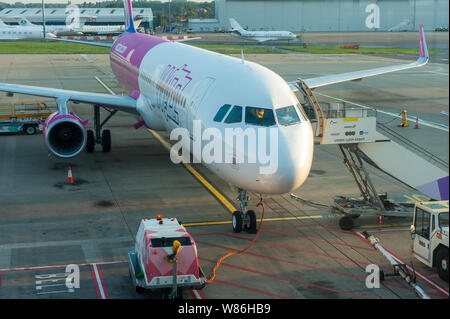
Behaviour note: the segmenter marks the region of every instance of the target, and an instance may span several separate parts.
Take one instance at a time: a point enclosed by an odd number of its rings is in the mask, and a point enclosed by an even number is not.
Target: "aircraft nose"
[[[279,141],[280,145],[279,150],[279,168],[278,173],[281,177],[278,184],[279,191],[285,193],[293,191],[302,185],[308,176],[311,168],[313,155],[313,135],[311,126],[309,122],[300,123],[302,124],[280,128],[280,132]]]
[[[278,143],[276,160],[272,161],[271,166],[272,172],[265,174],[260,170],[260,185],[264,187],[263,193],[274,194],[281,194],[290,192],[301,186],[305,182],[311,168],[313,155],[313,134],[311,126],[309,122],[305,122],[291,126],[279,127],[278,132]],[[272,164],[276,162],[276,166]]]

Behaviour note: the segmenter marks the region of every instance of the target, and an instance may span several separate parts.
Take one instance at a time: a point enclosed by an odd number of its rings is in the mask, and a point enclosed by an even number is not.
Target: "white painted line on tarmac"
[[[104,290],[103,285],[101,281],[100,275],[97,266],[97,264],[92,264],[92,266],[94,273],[95,277],[96,285],[100,294],[101,299],[106,299],[106,295]]]
[[[377,112],[380,113],[399,118],[401,118],[401,115],[385,111],[379,110],[375,107],[368,106],[364,105],[354,102],[331,96],[323,93],[316,92],[313,94],[319,95],[337,100],[364,108],[371,109],[376,109]],[[436,123],[419,119],[420,124],[444,131],[449,132],[449,128],[446,124]],[[410,121],[416,121],[416,117],[408,117],[406,118]]]

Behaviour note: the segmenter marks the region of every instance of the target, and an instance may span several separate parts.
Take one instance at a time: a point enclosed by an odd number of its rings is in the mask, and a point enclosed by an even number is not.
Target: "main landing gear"
[[[233,232],[240,233],[243,229],[249,233],[255,234],[257,229],[256,218],[256,213],[252,210],[246,210],[246,206],[248,205],[248,201],[247,192],[242,189],[238,189],[239,197],[238,195],[238,200],[240,203],[240,211],[236,211],[233,213],[232,220]]]
[[[101,130],[102,128],[107,122],[118,110],[110,110],[105,107],[98,105],[94,105],[94,130],[88,130],[87,135],[86,152],[91,153],[95,150],[95,144],[101,144],[103,152],[111,152],[111,133],[109,129]],[[104,120],[101,124],[100,122],[100,106],[110,113]]]

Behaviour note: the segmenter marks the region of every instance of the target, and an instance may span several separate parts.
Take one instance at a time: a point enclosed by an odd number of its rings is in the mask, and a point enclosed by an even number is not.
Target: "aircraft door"
[[[212,85],[215,79],[210,77],[206,77],[199,81],[196,85],[193,92],[191,100],[187,108],[186,117],[186,126],[190,133],[192,139],[193,137],[193,120],[197,119],[197,113],[202,102],[208,90]]]
[[[431,214],[419,208],[416,209],[414,224],[415,228],[415,235],[413,245],[414,245],[413,249],[416,254],[428,261],[430,260],[430,245],[431,223]]]

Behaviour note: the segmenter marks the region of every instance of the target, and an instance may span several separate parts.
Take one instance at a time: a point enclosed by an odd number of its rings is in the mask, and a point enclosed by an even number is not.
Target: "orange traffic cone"
[[[414,128],[417,129],[419,129],[419,123],[418,116],[416,116],[416,123]]]
[[[68,167],[68,172],[67,183],[71,183],[70,184],[74,183],[73,179],[72,174],[71,166]]]

